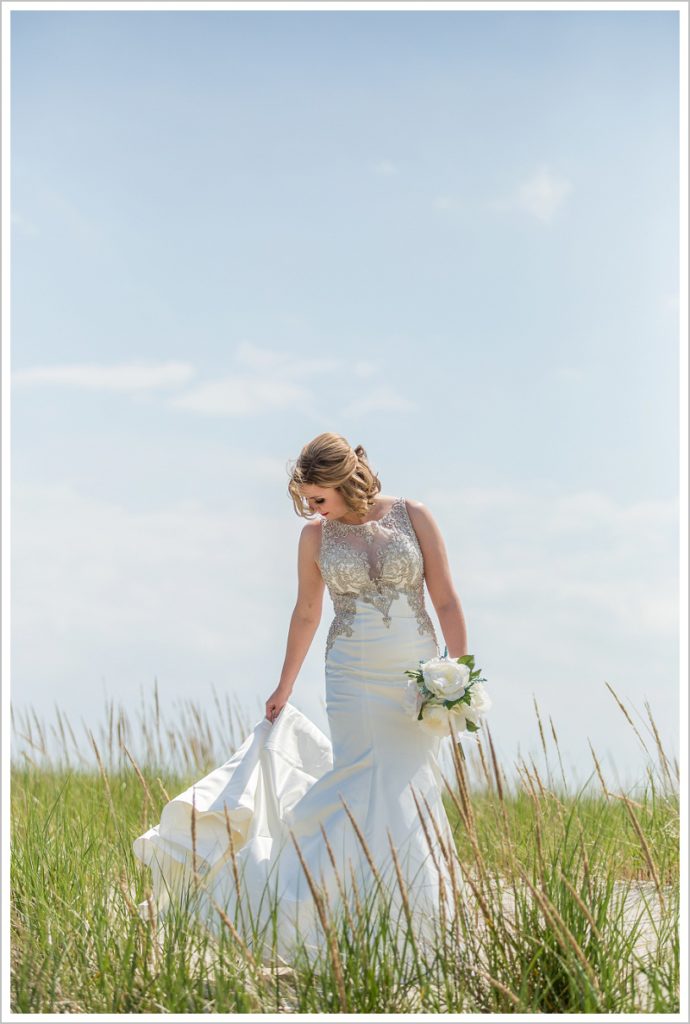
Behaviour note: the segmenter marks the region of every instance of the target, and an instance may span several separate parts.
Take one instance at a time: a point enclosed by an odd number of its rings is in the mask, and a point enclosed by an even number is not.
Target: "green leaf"
[[[468,731],[473,733],[479,730],[479,726],[472,722],[468,719],[466,719],[466,727]]]

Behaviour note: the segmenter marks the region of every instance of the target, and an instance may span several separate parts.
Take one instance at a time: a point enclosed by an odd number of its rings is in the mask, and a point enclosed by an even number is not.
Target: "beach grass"
[[[240,709],[218,701],[213,713],[188,704],[176,724],[162,720],[157,691],[135,723],[110,703],[100,730],[79,736],[59,709],[48,727],[33,712],[12,718],[13,758],[11,777],[11,1003],[14,1013],[34,1013],[395,1013],[679,1013],[679,765],[665,750],[648,705],[646,739],[642,737],[639,781],[626,792],[611,790],[592,749],[592,783],[575,789],[562,775],[556,730],[546,729],[535,703],[535,736],[542,749],[544,767],[521,757],[509,778],[498,759],[488,727],[453,747],[452,769],[445,778],[444,799],[456,846],[443,852],[453,885],[444,886],[443,914],[434,943],[421,945],[412,925],[396,932],[382,893],[375,902],[364,896],[349,913],[332,916],[321,901],[323,944],[318,958],[297,954],[290,963],[258,955],[237,922],[219,912],[218,929],[211,933],[191,914],[191,902],[173,906],[163,923],[156,918],[149,871],[134,856],[131,841],[157,821],[166,802],[225,759],[250,729]],[[624,701],[611,691],[621,710],[621,727],[638,729]],[[407,895],[401,878],[399,895],[405,908]]]

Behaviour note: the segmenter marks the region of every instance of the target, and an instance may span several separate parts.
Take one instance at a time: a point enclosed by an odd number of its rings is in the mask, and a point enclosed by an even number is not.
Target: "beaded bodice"
[[[370,603],[381,611],[384,624],[390,628],[389,610],[394,599],[404,594],[417,619],[419,634],[430,634],[438,646],[435,630],[424,604],[424,565],[422,552],[408,513],[405,499],[400,496],[382,518],[362,524],[348,524],[324,518],[318,564],[334,605],[335,615],[330,627],[326,643],[326,658],[338,634],[353,635],[352,625],[356,612],[356,599]]]

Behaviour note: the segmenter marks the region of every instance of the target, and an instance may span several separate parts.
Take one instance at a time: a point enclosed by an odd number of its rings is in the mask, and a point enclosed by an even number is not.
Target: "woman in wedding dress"
[[[230,759],[164,806],[159,823],[133,841],[134,854],[152,870],[153,903],[161,919],[173,901],[188,899],[194,879],[194,912],[216,933],[229,925],[259,956],[290,958],[298,947],[317,956],[324,947],[324,910],[333,921],[368,904],[372,892],[389,914],[413,927],[418,941],[433,942],[441,887],[450,884],[446,854],[454,842],[442,801],[443,781],[438,762],[440,737],[426,730],[405,707],[406,671],[441,653],[424,598],[425,581],[440,623],[450,659],[466,654],[466,629],[460,601],[452,581],[443,539],[431,512],[419,501],[385,495],[361,444],[353,449],[343,436],[324,432],[305,445],[292,469],[288,488],[297,515],[308,520],[301,532],[298,547],[298,593],[289,628],[286,655],[277,687],[266,700],[265,715]],[[325,696],[330,739],[290,702],[298,675],[320,621],[325,587],[336,611],[325,642]],[[138,910],[147,916],[146,902]]]

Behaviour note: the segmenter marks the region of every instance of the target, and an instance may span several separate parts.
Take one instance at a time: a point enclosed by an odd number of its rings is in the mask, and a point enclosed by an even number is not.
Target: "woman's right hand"
[[[273,723],[278,716],[289,699],[290,691],[279,685],[267,700],[265,705],[266,711],[265,717]]]

